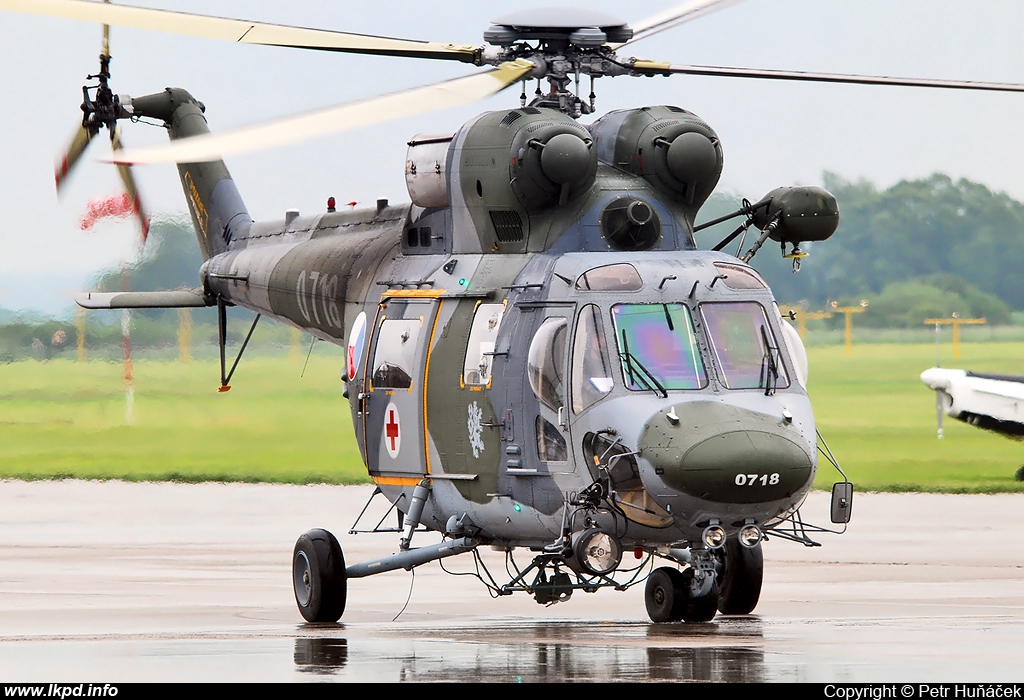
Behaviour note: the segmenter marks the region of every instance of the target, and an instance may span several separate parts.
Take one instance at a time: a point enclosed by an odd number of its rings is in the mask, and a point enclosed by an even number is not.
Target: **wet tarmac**
[[[820,536],[823,547],[811,548],[775,539],[765,544],[766,573],[761,602],[751,617],[719,617],[707,624],[650,624],[644,608],[642,583],[626,591],[577,592],[571,600],[544,608],[523,593],[494,599],[474,576],[447,576],[437,564],[350,581],[348,607],[340,625],[303,625],[291,593],[290,560],[295,537],[314,526],[337,533],[350,563],[381,556],[397,549],[398,535],[346,535],[371,491],[368,487],[0,481],[0,680],[7,682],[258,681],[602,681],[1021,682],[1024,676],[1024,495],[968,496],[857,493],[848,533]],[[804,509],[804,519],[827,520],[827,494],[814,494]],[[474,561],[465,555],[445,561],[449,570],[469,575]],[[504,556],[488,551],[484,559],[496,579],[505,572]]]

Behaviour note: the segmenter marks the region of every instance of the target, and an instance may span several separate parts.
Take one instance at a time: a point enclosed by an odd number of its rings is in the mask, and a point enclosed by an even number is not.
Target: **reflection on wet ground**
[[[657,624],[615,621],[558,621],[532,622],[501,620],[429,627],[395,625],[373,629],[363,624],[338,625],[331,629],[301,629],[295,644],[296,670],[304,676],[338,680],[533,682],[646,681],[763,682],[880,682],[922,678],[944,682],[992,680],[1006,682],[1021,678],[1016,650],[1024,645],[1024,627],[1019,616],[961,618],[960,616],[880,619],[776,619],[721,617],[709,624]]]
[[[454,627],[425,631],[422,637],[408,630],[384,632],[383,636],[391,639],[390,663],[398,665],[398,679],[421,681],[450,681],[470,678],[482,682],[659,681],[762,682],[766,679],[760,619],[723,619],[716,624],[660,625],[641,623],[547,622]],[[300,672],[333,677],[345,671],[359,672],[357,666],[376,656],[368,647],[334,636],[302,637],[295,639],[295,664]],[[345,631],[340,624],[334,632]]]
[[[294,659],[297,671],[326,675],[345,666],[348,655],[347,639],[342,638],[297,638],[295,642]]]

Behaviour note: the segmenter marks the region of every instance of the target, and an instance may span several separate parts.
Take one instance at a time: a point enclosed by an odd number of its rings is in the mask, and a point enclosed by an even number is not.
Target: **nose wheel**
[[[343,552],[336,538],[328,530],[314,529],[300,536],[295,545],[293,556],[293,587],[298,608],[304,619],[310,622],[336,622],[344,612],[347,596],[347,582],[346,567]]]
[[[679,621],[694,622],[707,622],[714,618],[719,604],[718,586],[715,582],[709,586],[696,586],[709,589],[702,595],[694,596],[694,577],[692,568],[684,571],[669,567],[661,567],[650,573],[645,590],[645,602],[649,617],[654,623]]]
[[[648,579],[645,589],[645,602],[648,614],[651,620],[656,623],[682,620],[684,606],[686,601],[685,580],[681,572],[677,569],[669,567],[661,567],[652,572]]]

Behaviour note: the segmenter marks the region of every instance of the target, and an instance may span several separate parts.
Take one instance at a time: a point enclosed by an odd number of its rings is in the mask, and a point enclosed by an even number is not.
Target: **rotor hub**
[[[484,34],[484,40],[493,45],[508,46],[525,41],[537,41],[545,45],[563,48],[570,46],[597,48],[608,42],[623,43],[631,39],[634,33],[623,20],[598,11],[557,8],[543,8],[516,12],[493,21],[492,25]]]

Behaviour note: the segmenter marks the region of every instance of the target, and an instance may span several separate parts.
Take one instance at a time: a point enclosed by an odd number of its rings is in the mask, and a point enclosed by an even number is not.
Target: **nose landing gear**
[[[697,622],[707,622],[714,618],[719,604],[719,590],[714,569],[690,566],[683,570],[667,567],[660,567],[653,572],[648,579],[645,590],[645,602],[649,617],[654,622],[672,622],[676,621]]]

